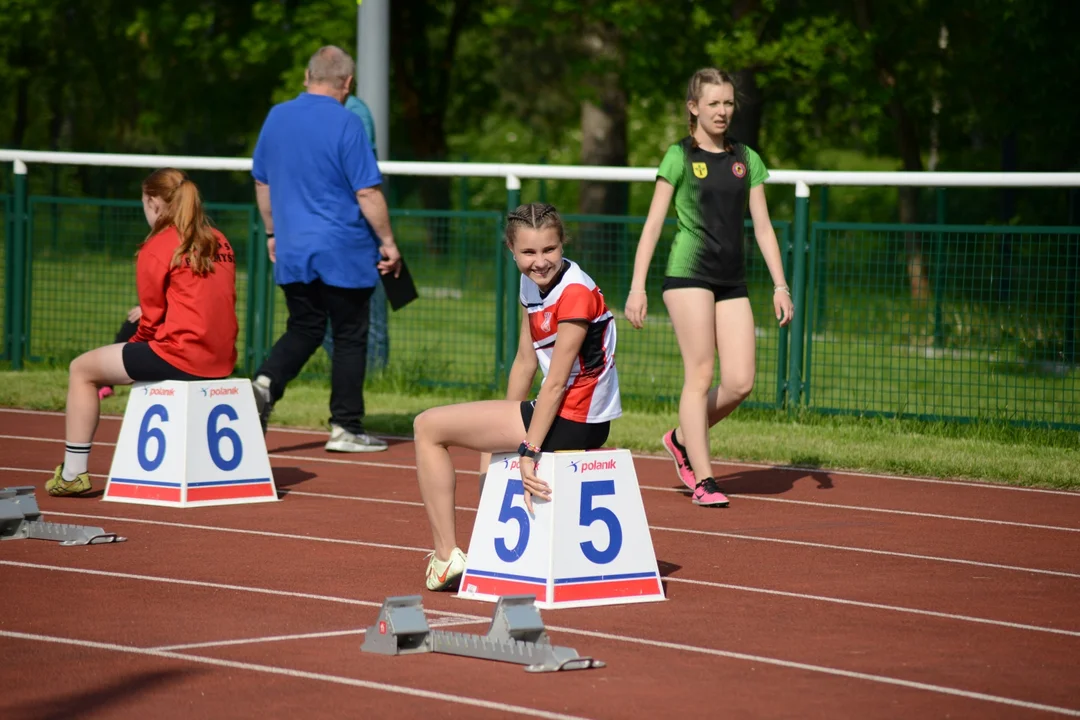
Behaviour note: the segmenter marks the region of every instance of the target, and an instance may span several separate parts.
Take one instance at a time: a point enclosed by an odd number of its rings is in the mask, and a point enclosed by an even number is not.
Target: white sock
[[[87,472],[88,466],[88,460],[91,447],[91,443],[66,443],[65,456],[62,472],[62,476],[64,480],[69,482],[73,480],[80,474]]]

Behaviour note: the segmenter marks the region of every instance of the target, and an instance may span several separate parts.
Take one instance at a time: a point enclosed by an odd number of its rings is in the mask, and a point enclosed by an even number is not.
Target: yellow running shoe
[[[442,561],[437,559],[434,553],[429,554],[426,576],[426,587],[433,591],[452,590],[456,589],[466,566],[467,556],[456,546],[452,551],[448,561]]]
[[[92,490],[92,485],[88,472],[82,473],[76,476],[73,480],[69,481],[65,480],[62,475],[63,465],[59,465],[56,469],[52,478],[46,482],[45,487],[48,493],[53,496],[59,496],[78,495]]]

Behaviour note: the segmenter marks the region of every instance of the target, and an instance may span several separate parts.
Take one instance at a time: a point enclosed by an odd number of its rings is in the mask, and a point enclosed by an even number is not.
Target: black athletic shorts
[[[550,452],[570,450],[591,450],[601,448],[607,440],[610,429],[610,422],[594,423],[581,423],[556,416],[550,429],[541,446],[541,452]],[[521,419],[527,431],[530,427],[535,401],[525,401],[520,404]]]
[[[176,368],[156,354],[146,342],[129,342],[122,348],[122,355],[125,373],[136,382],[152,382],[172,380],[177,381],[194,381],[218,378],[206,378],[192,375]]]
[[[662,291],[687,288],[701,288],[713,292],[715,302],[739,298],[748,298],[748,291],[745,283],[736,285],[716,285],[707,281],[688,278],[681,278],[668,276],[663,279]]]

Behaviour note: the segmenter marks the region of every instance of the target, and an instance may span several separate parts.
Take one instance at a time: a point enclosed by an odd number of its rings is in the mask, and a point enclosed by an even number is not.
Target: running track
[[[679,491],[668,458],[637,457],[636,465],[669,602],[542,613],[554,642],[607,661],[606,669],[535,676],[514,665],[434,655],[391,658],[360,653],[363,629],[373,622],[384,596],[422,593],[430,622],[483,633],[493,606],[422,591],[422,575],[430,538],[416,486],[411,445],[399,440],[378,456],[331,456],[321,449],[326,434],[272,429],[267,438],[282,503],[179,510],[36,495],[47,520],[100,526],[130,538],[123,544],[72,548],[38,540],[0,543],[0,717],[10,720],[68,718],[504,718],[658,718],[675,711],[679,718],[1037,718],[1080,714],[1080,494],[965,483],[751,466],[721,465],[722,486],[735,494],[728,510],[699,510]],[[62,456],[63,418],[56,414],[0,409],[0,487],[32,484],[40,488]],[[475,453],[458,454],[460,541],[467,541],[477,500]],[[120,422],[112,417],[102,421],[90,468],[100,491]]]

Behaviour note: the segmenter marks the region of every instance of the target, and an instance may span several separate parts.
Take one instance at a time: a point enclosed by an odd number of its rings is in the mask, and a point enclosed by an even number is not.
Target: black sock
[[[686,449],[684,445],[678,441],[676,431],[673,430],[671,435],[673,446],[678,450],[685,455],[686,453]]]

